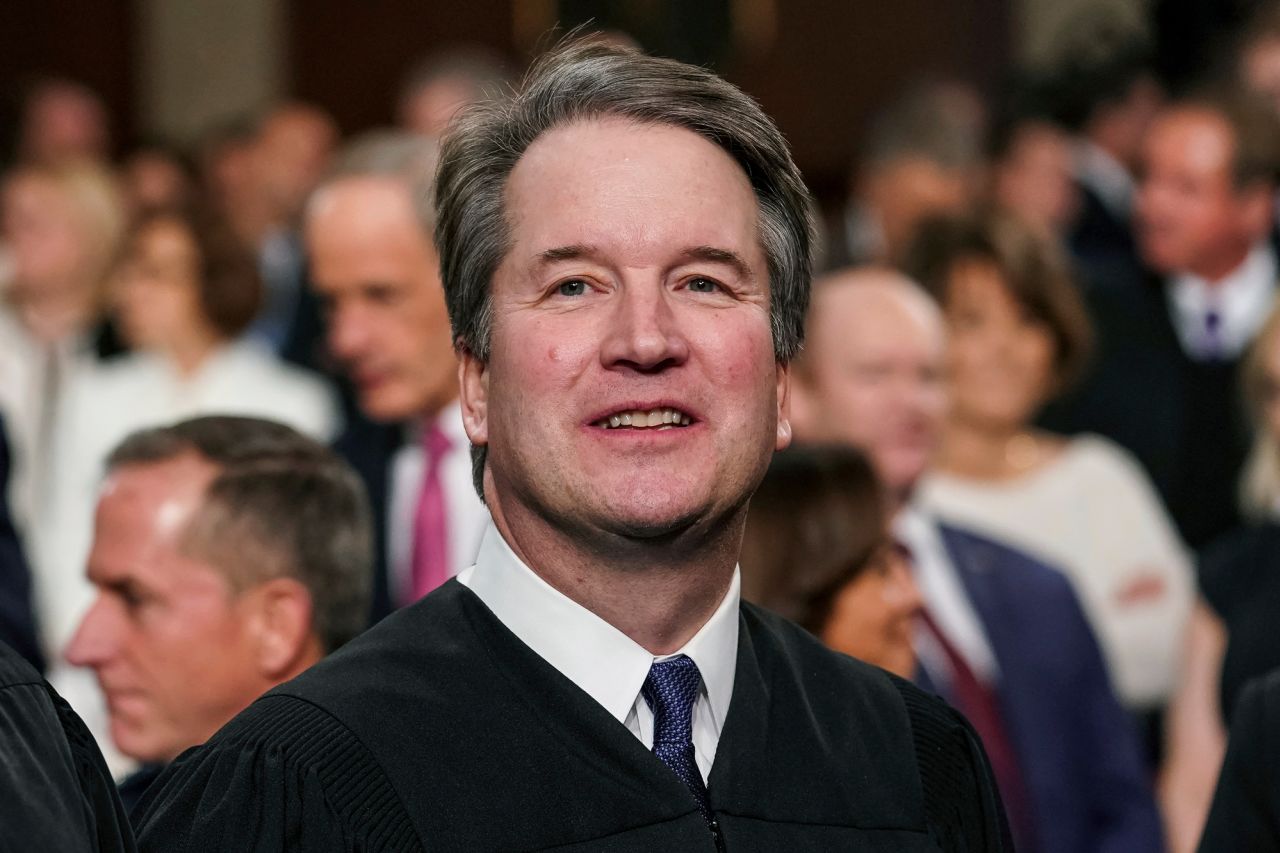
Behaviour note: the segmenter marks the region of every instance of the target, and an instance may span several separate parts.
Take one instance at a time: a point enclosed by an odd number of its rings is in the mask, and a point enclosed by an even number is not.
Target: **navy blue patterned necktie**
[[[641,691],[654,716],[653,753],[681,779],[690,791],[704,818],[709,825],[713,824],[707,789],[696,763],[692,735],[692,710],[701,685],[701,675],[695,662],[684,654],[664,661],[654,661]]]

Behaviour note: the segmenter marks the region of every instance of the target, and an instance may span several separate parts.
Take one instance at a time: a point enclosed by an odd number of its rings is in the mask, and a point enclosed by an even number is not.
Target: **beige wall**
[[[1023,65],[1040,66],[1051,64],[1060,57],[1062,43],[1070,40],[1071,30],[1083,23],[1095,25],[1101,20],[1110,21],[1109,27],[1126,33],[1135,32],[1150,36],[1148,19],[1152,0],[1013,0],[1011,7],[1013,15],[1013,57]]]
[[[285,88],[285,0],[138,0],[138,128],[188,142],[213,124],[254,111],[281,95]]]

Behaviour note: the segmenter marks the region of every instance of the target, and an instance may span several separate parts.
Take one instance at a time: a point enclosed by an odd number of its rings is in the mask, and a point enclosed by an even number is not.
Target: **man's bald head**
[[[792,421],[798,438],[805,441],[836,442],[858,446],[871,457],[880,476],[902,501],[931,459],[937,443],[946,401],[941,375],[944,355],[944,326],[938,307],[915,282],[890,269],[869,267],[835,272],[815,282],[804,353],[796,366]]]

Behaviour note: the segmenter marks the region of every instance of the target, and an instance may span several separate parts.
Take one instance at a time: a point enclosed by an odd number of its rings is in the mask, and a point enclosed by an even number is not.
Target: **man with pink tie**
[[[473,562],[488,515],[473,489],[471,464],[457,400],[456,363],[431,231],[434,224],[430,187],[436,159],[432,144],[404,134],[379,133],[357,141],[340,157],[335,172],[316,189],[306,209],[305,234],[312,283],[324,307],[328,349],[351,383],[360,413],[336,446],[361,474],[368,486],[375,519],[377,548],[372,613],[374,620],[430,591]]]

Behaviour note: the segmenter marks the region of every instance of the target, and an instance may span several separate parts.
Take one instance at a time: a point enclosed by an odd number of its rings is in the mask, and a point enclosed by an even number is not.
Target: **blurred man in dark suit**
[[[44,657],[39,645],[32,599],[31,577],[20,539],[9,509],[7,491],[9,481],[10,457],[3,419],[0,417],[0,642],[7,644],[39,671],[44,670]]]
[[[943,374],[944,328],[940,310],[915,283],[889,270],[866,268],[834,273],[816,283],[806,353],[797,366],[794,405],[796,433],[801,440],[850,443],[867,453],[896,502],[898,541],[909,551],[925,608],[916,642],[923,682],[938,691],[974,722],[992,762],[1020,852],[1155,851],[1162,849],[1159,823],[1132,724],[1112,692],[1099,648],[1067,578],[1025,553],[938,520],[911,504],[912,493],[939,443],[947,393]]]
[[[305,234],[314,288],[325,308],[328,348],[353,385],[360,414],[336,446],[365,479],[373,506],[377,550],[372,616],[375,620],[433,589],[473,562],[488,515],[473,489],[471,462],[457,397],[457,367],[431,230],[435,219],[430,188],[436,157],[433,143],[408,134],[382,133],[359,140],[343,153],[334,173],[318,187],[306,210]]]
[[[1047,425],[1067,432],[1094,431],[1127,447],[1143,463],[1165,502],[1184,540],[1195,549],[1238,524],[1237,479],[1248,447],[1248,431],[1239,397],[1238,364],[1266,317],[1276,294],[1277,254],[1271,238],[1280,149],[1280,126],[1265,106],[1238,94],[1180,100],[1163,111],[1153,124],[1143,147],[1144,176],[1137,197],[1137,242],[1150,274],[1127,285],[1094,289],[1090,301],[1098,338],[1098,354],[1092,374],[1045,417]]]
[[[1091,56],[1097,46],[1089,45],[1089,58],[1067,63],[1055,76],[1051,88],[1061,120],[1076,134],[1074,174],[1080,195],[1080,206],[1067,238],[1069,247],[1088,284],[1099,286],[1123,286],[1125,278],[1139,270],[1133,235],[1133,213],[1142,142],[1152,120],[1165,98],[1142,45],[1130,42],[1104,48],[1102,56]],[[1085,31],[1095,29],[1081,22]]]

